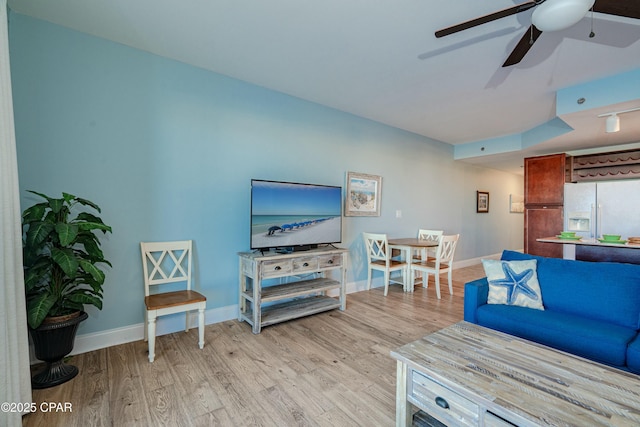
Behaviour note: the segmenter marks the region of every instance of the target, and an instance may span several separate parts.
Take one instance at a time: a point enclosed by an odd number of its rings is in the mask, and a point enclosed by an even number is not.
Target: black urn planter
[[[44,322],[36,329],[28,328],[32,338],[36,357],[46,363],[45,368],[33,376],[31,381],[33,389],[40,389],[52,387],[68,381],[75,377],[78,373],[78,368],[64,363],[64,357],[68,355],[73,349],[77,329],[80,323],[89,317],[86,312],[79,312],[79,314],[72,317],[68,316],[61,321],[51,322]]]

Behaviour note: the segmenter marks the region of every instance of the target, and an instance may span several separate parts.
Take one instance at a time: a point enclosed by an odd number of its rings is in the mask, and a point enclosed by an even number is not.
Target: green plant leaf
[[[81,275],[81,279],[83,283],[89,285],[91,288],[92,293],[96,295],[102,295],[102,291],[103,283],[100,283],[95,280],[90,274],[86,273],[82,273]]]
[[[34,205],[27,209],[23,212],[22,217],[23,225],[36,221],[40,221],[43,217],[47,206],[45,203],[40,203],[35,205]]]
[[[47,283],[48,281],[51,269],[52,261],[50,257],[39,257],[30,267],[25,269],[25,289],[27,293],[35,289],[39,285],[43,283]]]
[[[45,194],[43,193],[38,192],[31,190],[27,190],[27,192],[37,195],[47,200],[47,204],[50,202],[51,198]]]
[[[76,201],[77,197],[69,193],[64,192],[62,193],[64,201],[68,204],[71,204],[75,199]]]
[[[102,308],[102,303],[101,296],[99,297],[94,296],[87,293],[82,292],[75,292],[69,295],[68,299],[73,302],[83,304],[90,304],[96,307],[101,310]]]
[[[79,263],[81,267],[85,272],[89,273],[94,280],[99,284],[103,284],[105,279],[105,273],[102,271],[91,262],[86,260],[80,260]]]
[[[64,310],[70,312],[78,311],[82,311],[84,308],[84,302],[80,302],[72,301],[71,296],[64,299]]]
[[[65,200],[63,199],[58,199],[48,198],[49,202],[49,205],[52,211],[56,214],[57,214],[63,209],[65,204]]]
[[[54,224],[47,222],[33,222],[29,227],[26,237],[26,245],[29,247],[33,247],[37,248],[46,240],[49,235],[55,228]]]
[[[96,204],[86,199],[75,197],[76,202],[82,205],[89,206],[96,210],[96,211],[100,213],[101,211],[100,207]]]
[[[56,296],[46,292],[44,292],[27,301],[27,318],[29,326],[34,329],[38,327],[49,313],[50,310],[57,300]]]
[[[58,234],[61,246],[68,246],[72,244],[76,238],[78,234],[78,227],[76,224],[60,223],[55,224],[55,229]]]
[[[103,260],[104,256],[99,246],[99,242],[93,233],[80,233],[77,239],[77,243],[84,245],[85,250],[92,260],[95,262]]]
[[[24,267],[28,269],[37,264],[40,259],[50,259],[48,247],[45,245],[33,247],[25,245],[23,251],[23,263]]]
[[[57,264],[70,279],[75,279],[79,265],[79,262],[72,249],[68,248],[58,249],[60,248],[53,248],[51,252],[53,260]]]
[[[76,223],[79,228],[79,229],[87,231],[90,230],[102,230],[104,233],[112,231],[111,227],[106,225],[101,221],[97,222],[92,222],[86,221],[84,222],[80,222]]]
[[[106,225],[102,220],[102,219],[90,213],[82,212],[77,216],[76,221],[81,221],[87,225],[91,224],[91,229],[99,229],[105,232],[107,231],[112,232],[111,227]],[[84,229],[89,229],[88,226]]]
[[[86,212],[81,212],[76,216],[76,221],[90,222],[103,223],[103,221],[97,216],[93,214]]]

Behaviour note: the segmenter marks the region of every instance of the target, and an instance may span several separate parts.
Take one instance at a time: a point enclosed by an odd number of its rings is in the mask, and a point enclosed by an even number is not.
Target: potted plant
[[[91,209],[100,213],[100,208],[94,202],[63,192],[61,198],[53,198],[41,193],[29,191],[45,200],[26,209],[22,214],[23,240],[23,257],[28,325],[37,358],[46,362],[46,368],[32,378],[32,387],[45,388],[60,384],[73,378],[78,372],[77,368],[64,363],[64,357],[71,352],[79,323],[88,317],[83,305],[88,304],[102,310],[103,287],[105,276],[100,264],[112,265],[104,258],[97,232],[107,233],[113,231],[98,216],[86,211]]]

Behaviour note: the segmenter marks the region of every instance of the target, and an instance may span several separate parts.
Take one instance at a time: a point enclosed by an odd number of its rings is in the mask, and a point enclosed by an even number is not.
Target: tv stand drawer
[[[272,261],[265,261],[261,263],[261,276],[264,278],[284,276],[291,274],[293,270],[293,260],[274,260]]]
[[[342,256],[338,254],[319,256],[318,259],[319,268],[321,269],[338,267],[342,267]]]
[[[314,256],[312,257],[304,257],[293,260],[293,271],[297,273],[303,272],[316,271],[318,268],[318,257]]]

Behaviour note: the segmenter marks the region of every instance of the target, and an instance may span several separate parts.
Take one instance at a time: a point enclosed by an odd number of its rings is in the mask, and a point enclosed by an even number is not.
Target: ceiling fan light
[[[593,5],[596,0],[548,0],[534,8],[532,16],[532,24],[541,31],[559,31],[571,27],[582,19]]]
[[[620,118],[617,114],[613,114],[609,116],[608,116],[606,120],[606,133],[614,133],[620,131]]]

